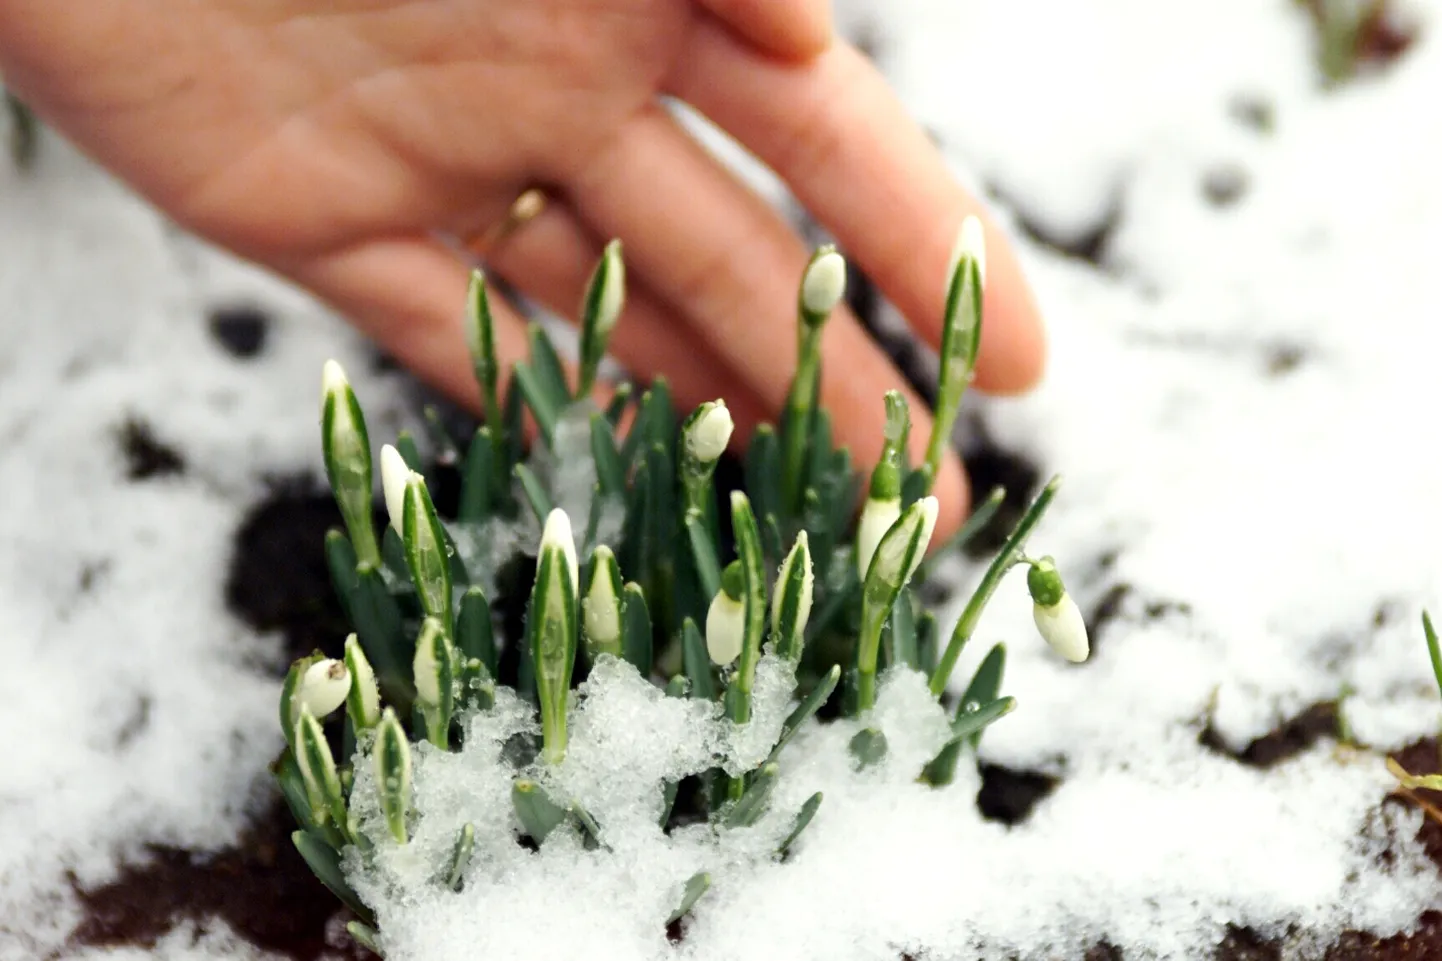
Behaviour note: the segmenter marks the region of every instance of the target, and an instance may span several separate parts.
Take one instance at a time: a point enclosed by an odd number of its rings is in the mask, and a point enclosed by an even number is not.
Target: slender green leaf
[[[707,652],[703,635],[691,618],[686,618],[683,623],[682,637],[684,666],[690,685],[691,697],[709,701],[716,699],[716,688],[713,676],[711,663]]]
[[[527,502],[539,523],[543,524],[553,509],[554,505],[536,475],[524,464],[517,463],[513,469],[514,475],[519,482]]]
[[[904,665],[911,668],[919,667],[918,641],[914,606],[911,589],[903,588],[892,608],[889,620],[889,645],[888,660],[891,665]]]
[[[759,770],[740,798],[726,813],[723,820],[728,828],[743,828],[753,826],[765,812],[779,776],[779,766],[774,762],[767,762]]]
[[[571,395],[563,365],[550,337],[539,323],[530,323],[528,327],[529,353],[529,365],[537,375],[551,405],[558,413],[568,405]]]
[[[668,925],[678,921],[688,913],[709,888],[711,881],[709,873],[701,872],[691,877],[684,885],[677,906],[666,920]]]
[[[626,486],[625,470],[608,422],[599,414],[593,414],[590,420],[591,451],[596,467],[598,484],[602,493],[609,496],[617,496],[623,494]]]
[[[823,796],[822,792],[817,792],[808,798],[794,819],[792,829],[778,847],[776,852],[779,857],[784,857],[801,834],[812,821],[822,802]]]
[[[473,855],[475,834],[474,825],[466,822],[458,833],[452,854],[446,880],[446,886],[453,891],[461,891],[464,873]]]
[[[478,658],[492,675],[496,674],[498,666],[498,654],[494,639],[491,611],[483,589],[478,586],[470,586],[462,596],[458,609],[455,637],[458,650],[464,658]]]
[[[783,723],[781,734],[771,752],[770,759],[776,760],[782,750],[806,721],[817,713],[830,697],[839,683],[841,670],[839,665],[833,665],[826,674],[822,676],[812,690],[792,712]]]
[[[318,879],[365,923],[371,925],[375,923],[373,914],[346,880],[336,851],[314,835],[298,830],[291,835],[294,845]]]
[[[492,513],[494,501],[492,494],[496,479],[495,446],[489,427],[481,427],[476,432],[469,447],[463,467],[458,519],[461,523],[477,523],[486,519]]]
[[[652,622],[645,593],[638,583],[631,582],[624,585],[622,603],[622,645],[624,659],[633,665],[644,678],[651,674],[653,653],[652,648],[653,643]]]
[[[543,380],[527,362],[517,362],[513,369],[513,382],[517,385],[521,395],[536,422],[544,442],[549,446],[552,440],[560,411],[559,403],[545,388]]]
[[[333,528],[327,532],[324,544],[327,566],[335,593],[348,620],[354,623],[354,617],[351,607],[351,599],[357,585],[356,569],[357,565],[357,555],[349,540],[343,532]]]
[[[606,407],[604,415],[613,430],[618,426],[628,403],[633,396],[634,388],[630,382],[624,382],[617,385]]]
[[[404,635],[400,610],[385,586],[378,569],[363,566],[357,569],[357,585],[351,596],[350,606],[358,638],[367,658],[373,666],[384,698],[399,710],[408,711],[414,697],[414,690],[411,680],[411,643]]]
[[[717,552],[702,518],[694,514],[689,514],[686,518],[685,523],[693,561],[700,584],[700,588],[708,603],[720,589],[720,568],[717,558]]]

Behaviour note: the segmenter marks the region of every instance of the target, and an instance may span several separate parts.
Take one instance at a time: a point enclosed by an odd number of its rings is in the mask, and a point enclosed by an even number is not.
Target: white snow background
[[[1010,642],[1006,689],[1021,707],[986,733],[983,760],[1062,779],[1022,825],[1009,829],[976,814],[974,774],[934,793],[889,768],[868,779],[851,774],[835,734],[794,744],[778,803],[824,789],[828,798],[791,861],[751,872],[734,864],[697,906],[684,943],[667,945],[645,892],[664,890],[677,859],[578,870],[545,856],[459,898],[395,902],[393,958],[531,957],[662,958],[864,959],[1077,956],[1104,937],[1128,957],[1204,958],[1229,923],[1297,937],[1288,950],[1308,957],[1344,926],[1396,932],[1442,901],[1442,879],[1412,841],[1421,815],[1378,806],[1390,784],[1377,753],[1340,756],[1330,742],[1263,772],[1198,745],[1205,723],[1236,749],[1343,688],[1356,737],[1381,752],[1436,731],[1442,714],[1416,621],[1422,605],[1442,602],[1442,459],[1432,413],[1442,311],[1435,261],[1442,248],[1442,5],[1411,2],[1421,39],[1388,70],[1327,92],[1317,85],[1307,17],[1288,0],[1161,3],[1138,0],[851,0],[839,12],[849,32],[864,32],[909,105],[940,137],[959,174],[1053,237],[1077,237],[1117,213],[1099,266],[1063,257],[1015,232],[1052,333],[1052,363],[1044,388],[1026,399],[979,405],[994,440],[1067,478],[1032,547],[1055,554],[1085,610],[1127,584],[1090,664],[1063,665],[1035,639],[1020,575],[1001,590],[956,675],[963,678],[995,639]],[[184,237],[52,138],[31,177],[0,167],[0,652],[0,959],[97,955],[63,947],[79,913],[66,874],[98,885],[151,842],[215,848],[234,842],[275,750],[276,638],[256,636],[225,612],[221,594],[234,528],[272,475],[319,468],[316,417],[320,362],[334,354],[350,369],[378,439],[391,436],[402,417],[392,381],[370,374],[357,338],[306,300]],[[200,320],[208,304],[253,297],[277,316],[263,359],[243,363],[218,350]],[[114,433],[133,414],[186,456],[186,474],[129,483]],[[144,956],[253,957],[219,931],[197,939],[181,931]],[[888,713],[897,745],[926,742],[925,711]],[[1219,170],[1242,178],[1242,195],[1218,208],[1202,188]],[[1238,120],[1238,100],[1270,105],[1270,133]]]

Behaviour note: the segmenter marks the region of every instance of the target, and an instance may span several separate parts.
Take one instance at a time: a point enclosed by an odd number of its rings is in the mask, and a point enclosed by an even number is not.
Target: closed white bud
[[[579,580],[578,563],[571,523],[568,514],[559,507],[551,511],[546,520],[539,548],[542,553],[549,547],[559,547],[562,551],[566,561],[573,593],[579,594]]]
[[[858,525],[857,544],[857,564],[859,578],[864,581],[877,548],[887,531],[895,524],[901,513],[901,503],[899,498],[882,500],[869,498],[864,505]]]
[[[745,604],[740,600],[730,598],[724,589],[717,592],[708,610],[706,621],[706,642],[708,654],[714,664],[723,667],[728,666],[736,660],[742,649],[746,626]]]
[[[726,449],[734,429],[734,422],[723,400],[718,399],[705,410],[687,432],[686,440],[688,452],[698,461],[707,465],[717,460]]]
[[[294,710],[306,709],[317,718],[324,718],[345,702],[351,681],[349,671],[341,660],[325,659],[314,662],[302,675],[294,694]]]
[[[380,698],[376,676],[360,645],[357,634],[351,633],[345,644],[345,663],[351,674],[351,688],[347,696],[349,703],[352,722],[357,730],[371,729],[379,722],[381,714]]]
[[[600,267],[601,275],[601,287],[596,317],[596,328],[603,336],[609,333],[614,327],[624,307],[625,285],[625,270],[619,241],[613,240],[606,246]]]
[[[383,445],[380,454],[380,460],[382,487],[390,523],[397,533],[403,535],[403,522],[406,488],[413,473],[398,450],[393,445]]]
[[[1084,617],[1070,594],[1063,594],[1060,600],[1050,607],[1034,604],[1033,613],[1036,627],[1043,638],[1055,652],[1070,662],[1079,663],[1087,660],[1089,653],[1089,642]]]
[[[986,257],[984,231],[981,221],[974,215],[969,215],[964,220],[959,232],[952,252],[948,274],[948,285],[958,265],[963,258],[970,258],[976,262],[979,276],[984,287],[986,275]]]
[[[418,701],[425,706],[434,707],[441,703],[443,693],[441,685],[446,680],[442,676],[447,665],[442,662],[447,656],[445,635],[439,623],[435,618],[426,618],[417,641],[412,667]]]
[[[593,556],[590,585],[582,603],[583,623],[588,645],[605,648],[617,644],[621,634],[621,610],[612,573],[613,562],[609,560],[610,549],[602,547]]]
[[[913,556],[904,582],[909,581],[925,557],[933,535],[939,511],[939,500],[934,496],[928,496],[919,501],[922,511],[922,525],[921,532],[918,538],[918,547]]]
[[[801,295],[802,308],[808,313],[817,317],[825,317],[835,308],[845,294],[846,280],[846,264],[844,258],[834,250],[827,250],[814,258],[808,266],[803,277]]]
[[[937,498],[929,495],[905,510],[877,547],[868,576],[878,576],[884,582],[900,588],[908,582],[923,559],[935,526],[938,508]]]

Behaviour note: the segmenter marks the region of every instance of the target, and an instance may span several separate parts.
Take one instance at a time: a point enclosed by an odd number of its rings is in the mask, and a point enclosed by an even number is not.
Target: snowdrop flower
[[[686,434],[687,451],[700,463],[708,464],[717,460],[726,448],[734,429],[734,423],[723,399],[703,405],[698,416]]]
[[[744,576],[740,563],[733,561],[723,573],[721,590],[717,592],[709,607],[706,620],[706,642],[708,654],[715,665],[727,667],[739,657],[743,646],[746,627],[746,612],[742,597],[744,590]]]
[[[380,463],[383,492],[390,523],[397,534],[404,535],[403,522],[406,487],[413,473],[398,450],[393,445],[383,445],[380,454]]]
[[[803,276],[800,296],[802,313],[809,323],[815,324],[826,318],[841,300],[845,293],[846,279],[846,264],[844,258],[831,247],[822,247],[810,261]]]
[[[877,548],[888,530],[895,524],[901,513],[901,502],[899,497],[882,499],[868,498],[863,508],[858,526],[857,541],[857,565],[859,578],[864,582]]]
[[[568,515],[563,509],[557,508],[551,511],[546,520],[540,544],[540,550],[543,554],[548,548],[559,547],[564,555],[570,577],[570,584],[573,592],[579,593],[579,576],[578,563],[571,523]]]
[[[305,708],[316,718],[325,718],[344,703],[351,686],[351,676],[344,662],[333,659],[324,659],[314,662],[302,675],[294,694],[294,710]]]
[[[1075,602],[1065,589],[1052,558],[1045,557],[1033,563],[1028,573],[1028,589],[1034,601],[1033,616],[1038,631],[1053,650],[1068,661],[1079,664],[1089,657],[1089,643],[1084,618]]]

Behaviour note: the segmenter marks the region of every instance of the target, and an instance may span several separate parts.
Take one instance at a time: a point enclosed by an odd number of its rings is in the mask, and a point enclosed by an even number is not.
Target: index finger
[[[812,63],[796,64],[770,59],[739,42],[714,20],[702,19],[670,80],[670,89],[748,147],[784,179],[801,202],[834,233],[846,251],[933,346],[939,346],[949,257],[964,216],[975,213],[986,225],[988,257],[983,327],[976,386],[991,393],[1017,393],[1032,387],[1042,374],[1046,343],[1040,316],[1013,250],[989,221],[979,202],[961,189],[920,127],[912,121],[880,75],[850,44],[837,43]]]

